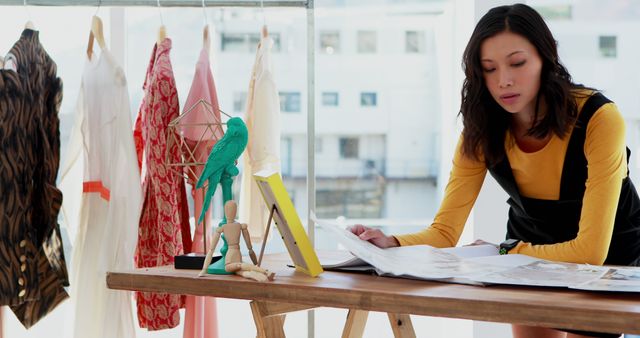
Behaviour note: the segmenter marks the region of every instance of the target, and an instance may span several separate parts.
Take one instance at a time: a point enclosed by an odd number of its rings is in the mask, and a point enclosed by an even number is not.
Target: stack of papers
[[[371,272],[384,276],[478,285],[499,284],[553,287],[564,287],[576,289],[600,291],[640,292],[640,268],[630,267],[609,267],[547,261],[519,254],[499,255],[497,248],[491,245],[470,246],[440,249],[425,245],[407,246],[382,249],[358,237],[338,224],[313,219],[316,224],[330,231],[341,244],[353,255],[341,261],[322,261],[322,267],[326,270]]]

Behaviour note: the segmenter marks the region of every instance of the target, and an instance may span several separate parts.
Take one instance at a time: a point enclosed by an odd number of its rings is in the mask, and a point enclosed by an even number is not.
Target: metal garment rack
[[[124,7],[140,6],[157,7],[157,0],[26,0],[27,6],[50,6],[54,7],[67,6],[101,6]],[[260,7],[263,5],[265,7],[303,7],[313,9],[313,0],[266,0],[262,1],[234,0],[204,0],[205,7]],[[202,7],[202,0],[161,0],[161,7]],[[25,0],[0,0],[0,6],[10,5],[13,6],[24,6]]]
[[[274,7],[283,7],[306,8],[307,14],[307,154],[308,158],[307,167],[307,199],[308,203],[307,224],[308,237],[315,248],[315,228],[309,214],[316,207],[315,188],[315,69],[315,0],[265,0],[261,1],[237,0],[202,0],[161,0],[161,7],[202,7],[204,2],[204,7],[243,7],[247,8]],[[158,7],[158,0],[33,0],[0,0],[0,6],[46,6],[51,7],[74,6],[97,7],[97,6],[112,7]],[[308,338],[314,338],[315,334],[314,310],[309,310],[308,315]]]

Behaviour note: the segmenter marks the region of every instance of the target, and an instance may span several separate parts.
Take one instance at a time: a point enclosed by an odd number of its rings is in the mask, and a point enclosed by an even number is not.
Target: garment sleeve
[[[57,75],[57,65],[48,56],[44,65],[47,82],[43,100],[44,104],[42,117],[44,123],[40,126],[46,140],[46,147],[41,148],[43,153],[41,169],[43,189],[40,199],[43,220],[42,227],[42,246],[53,271],[57,274],[60,280],[64,285],[68,286],[68,274],[62,246],[62,239],[58,220],[63,198],[62,192],[56,185],[56,179],[58,174],[60,159],[60,127],[59,112],[62,100],[63,90],[62,80]]]
[[[33,181],[39,183],[35,185],[34,206],[38,210],[34,214],[34,224],[38,224],[39,238],[43,239],[48,237],[51,231],[58,229],[57,220],[62,201],[62,193],[56,186],[56,178],[59,170],[60,154],[60,132],[59,128],[60,122],[58,115],[62,99],[63,88],[61,79],[57,75],[57,68],[54,62],[45,56],[46,62],[39,66],[38,70],[46,81],[42,85],[42,107],[36,111],[41,112],[37,117],[40,121],[39,126],[39,134],[38,149],[41,149],[38,162],[34,169]]]
[[[446,187],[443,200],[432,224],[424,230],[410,234],[394,236],[402,246],[410,245],[427,244],[436,247],[451,247],[456,245],[464,228],[467,219],[481,189],[487,170],[484,162],[471,159],[462,153],[462,137],[460,137],[453,159],[452,169],[448,183]]]
[[[520,243],[509,253],[518,253],[550,260],[598,265],[602,265],[607,257],[609,246],[612,236],[616,213],[623,180],[627,175],[627,169],[625,139],[625,124],[623,118],[614,103],[608,103],[600,108],[592,117],[587,128],[584,150],[588,165],[588,175],[579,225],[579,230],[575,239],[561,243],[546,245],[533,245],[529,243]]]
[[[119,85],[123,87],[119,90],[115,108],[117,115],[115,132],[116,136],[114,144],[114,163],[111,173],[111,210],[109,214],[110,219],[109,224],[114,225],[112,235],[113,241],[108,246],[105,252],[111,253],[115,256],[107,261],[111,269],[122,269],[133,268],[134,255],[137,242],[139,217],[140,217],[142,198],[139,169],[136,163],[136,150],[131,132],[131,126],[128,90],[126,84],[126,80],[123,73],[119,73]]]
[[[143,137],[142,130],[142,121],[143,109],[145,102],[143,101],[139,112],[135,121],[133,132],[133,136],[135,148],[138,167],[138,171],[140,171],[142,167],[142,161],[144,150],[144,145],[145,141]]]

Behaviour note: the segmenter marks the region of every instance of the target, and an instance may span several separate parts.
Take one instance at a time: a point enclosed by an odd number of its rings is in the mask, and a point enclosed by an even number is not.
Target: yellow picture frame
[[[268,209],[271,210],[275,207],[273,218],[296,269],[297,270],[314,277],[318,276],[323,270],[315,251],[308,237],[286,189],[279,173],[271,170],[257,172],[253,176],[260,190]]]

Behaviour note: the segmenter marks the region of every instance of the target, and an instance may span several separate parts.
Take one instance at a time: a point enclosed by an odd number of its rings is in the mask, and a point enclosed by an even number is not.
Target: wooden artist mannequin
[[[237,213],[237,204],[232,200],[228,200],[224,207],[227,223],[217,228],[212,239],[212,243],[205,259],[205,262],[199,276],[204,276],[211,261],[213,253],[219,240],[221,233],[223,233],[228,245],[228,250],[225,256],[225,270],[239,275],[243,277],[256,280],[261,282],[274,279],[274,273],[257,266],[257,259],[252,247],[248,230],[247,229],[247,224],[243,224],[235,222],[235,218]],[[240,235],[242,234],[249,252],[253,264],[246,263],[242,262],[242,256],[240,250]]]

